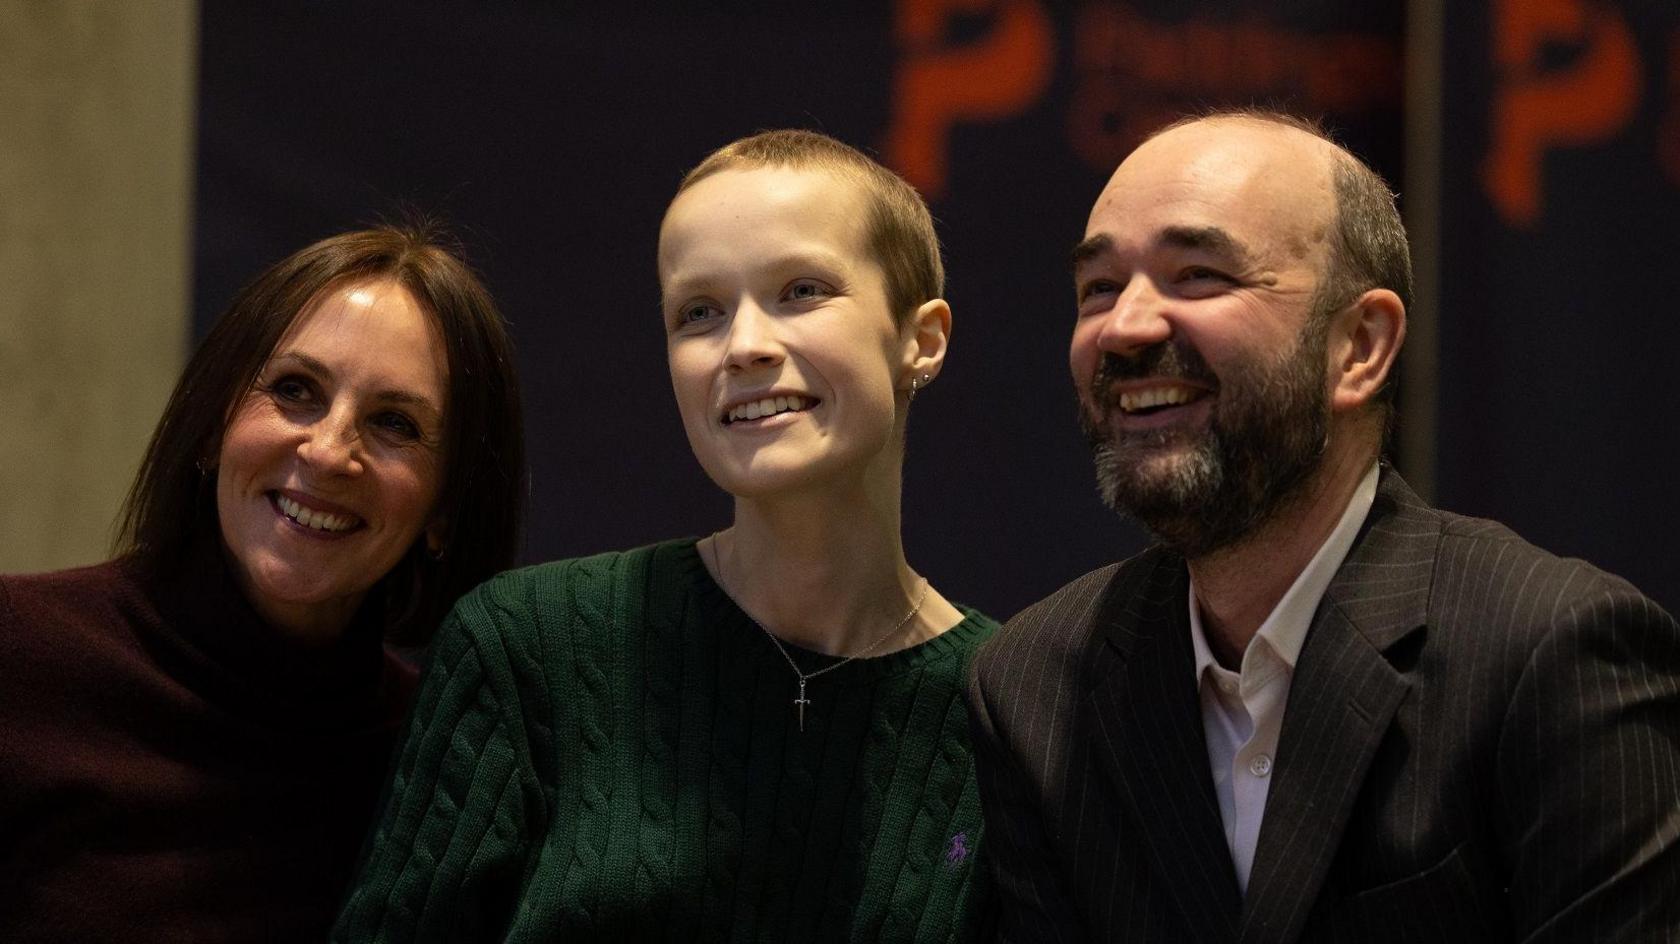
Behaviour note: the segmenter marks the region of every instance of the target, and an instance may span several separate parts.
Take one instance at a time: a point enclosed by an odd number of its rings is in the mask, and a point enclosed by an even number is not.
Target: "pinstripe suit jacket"
[[[970,697],[991,859],[1003,898],[1003,938],[1014,941],[1527,941],[1680,940],[1680,626],[1620,578],[1533,548],[1500,525],[1432,510],[1385,468],[1371,514],[1316,613],[1294,674],[1247,896],[1238,894],[1206,756],[1186,608],[1188,574],[1182,559],[1159,548],[1086,575],[1017,616],[977,657]]]

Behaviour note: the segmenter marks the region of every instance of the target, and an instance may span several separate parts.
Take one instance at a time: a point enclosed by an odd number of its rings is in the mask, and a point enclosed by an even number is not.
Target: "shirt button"
[[[1238,688],[1238,684],[1235,680],[1227,679],[1221,679],[1218,683],[1220,690],[1229,695],[1237,693]]]
[[[1270,772],[1272,768],[1272,760],[1267,754],[1259,754],[1252,759],[1249,764],[1249,769],[1250,773],[1257,777],[1266,777]]]

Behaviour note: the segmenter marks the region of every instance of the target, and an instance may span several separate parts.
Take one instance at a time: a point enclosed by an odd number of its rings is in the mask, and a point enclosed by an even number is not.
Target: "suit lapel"
[[[1211,780],[1195,679],[1188,618],[1188,577],[1181,560],[1164,555],[1142,587],[1115,594],[1103,603],[1102,620],[1110,640],[1110,673],[1091,690],[1092,710],[1103,749],[1095,752],[1099,765],[1115,781],[1125,821],[1137,828],[1156,878],[1198,942],[1235,941],[1240,899]]]
[[[1372,759],[1409,687],[1382,653],[1424,625],[1439,531],[1437,521],[1392,471],[1385,469],[1376,501],[1356,543],[1328,589],[1309,632],[1292,680],[1276,762],[1243,911],[1241,940],[1246,944],[1294,942],[1302,932],[1347,827],[1349,814]]]
[[[1404,680],[1338,611],[1329,610],[1316,619],[1291,685],[1273,781],[1270,785],[1244,909],[1243,943],[1294,941],[1316,899],[1347,824],[1348,815],[1375,750],[1408,687]]]

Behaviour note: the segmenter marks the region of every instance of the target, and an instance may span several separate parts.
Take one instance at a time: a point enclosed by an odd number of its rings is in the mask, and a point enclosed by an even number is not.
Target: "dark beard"
[[[1328,428],[1325,358],[1328,324],[1312,317],[1289,355],[1273,364],[1245,363],[1218,381],[1196,350],[1168,341],[1129,359],[1105,353],[1088,392],[1100,415],[1081,408],[1081,423],[1094,452],[1099,491],[1106,505],[1144,525],[1160,543],[1191,559],[1238,543],[1298,493],[1323,460]],[[1106,420],[1119,403],[1110,392],[1112,381],[1144,377],[1180,377],[1205,383],[1219,395],[1203,430],[1175,429],[1113,435]],[[1163,450],[1175,450],[1170,469],[1156,467]]]

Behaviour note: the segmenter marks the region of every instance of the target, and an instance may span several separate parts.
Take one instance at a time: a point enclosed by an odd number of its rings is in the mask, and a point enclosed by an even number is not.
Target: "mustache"
[[[1108,404],[1111,399],[1110,389],[1116,382],[1143,379],[1181,379],[1197,382],[1215,390],[1219,387],[1217,377],[1202,356],[1193,347],[1168,341],[1157,344],[1133,355],[1125,356],[1105,351],[1096,365],[1089,388],[1091,403]]]

